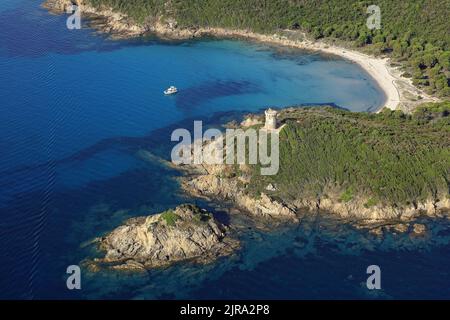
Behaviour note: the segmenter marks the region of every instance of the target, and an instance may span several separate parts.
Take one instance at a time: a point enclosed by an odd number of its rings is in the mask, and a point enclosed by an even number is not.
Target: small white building
[[[265,129],[270,130],[276,130],[277,128],[277,111],[270,108],[265,111]]]

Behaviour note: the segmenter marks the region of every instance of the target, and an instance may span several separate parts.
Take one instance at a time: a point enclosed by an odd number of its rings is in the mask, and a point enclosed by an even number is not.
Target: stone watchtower
[[[277,111],[274,110],[270,108],[265,111],[265,129],[269,130],[273,130],[277,129]]]

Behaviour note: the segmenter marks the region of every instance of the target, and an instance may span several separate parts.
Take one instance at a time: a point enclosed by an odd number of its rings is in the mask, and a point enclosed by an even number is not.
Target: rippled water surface
[[[436,239],[419,242],[391,239],[380,242],[348,226],[321,218],[307,219],[300,225],[276,229],[272,232],[247,231],[240,234],[243,246],[235,255],[207,266],[181,264],[168,269],[139,274],[126,274],[109,272],[83,273],[83,291],[68,291],[65,286],[65,270],[68,265],[76,264],[95,252],[85,242],[117,226],[128,217],[158,212],[184,202],[197,200],[185,198],[174,179],[178,174],[146,157],[142,149],[167,158],[170,134],[175,127],[191,128],[195,119],[218,124],[249,111],[256,111],[268,106],[329,103],[356,111],[376,110],[383,102],[384,96],[372,79],[355,64],[333,57],[236,41],[205,40],[192,42],[168,43],[151,38],[125,41],[110,41],[88,29],[70,31],[65,28],[65,17],[51,15],[39,7],[39,1],[23,0],[3,0],[0,6],[0,240],[0,297],[10,298],[380,298],[449,297],[449,246],[443,221],[435,226]],[[370,264],[381,264],[386,285],[381,293],[374,294],[364,289],[365,269]],[[165,97],[161,92],[172,83],[181,90],[177,96]]]

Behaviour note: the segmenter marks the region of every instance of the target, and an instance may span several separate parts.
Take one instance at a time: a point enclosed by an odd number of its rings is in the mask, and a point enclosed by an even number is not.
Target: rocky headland
[[[368,198],[358,197],[350,201],[345,202],[341,200],[342,189],[328,189],[324,197],[299,198],[292,201],[283,200],[276,196],[276,187],[268,184],[265,191],[258,196],[251,195],[245,191],[250,180],[244,177],[226,176],[230,168],[226,165],[217,165],[213,169],[202,164],[202,170],[184,166],[183,170],[187,170],[190,173],[181,178],[181,184],[184,190],[190,195],[203,198],[212,201],[230,201],[239,209],[244,211],[257,218],[268,218],[286,222],[299,222],[304,212],[316,213],[320,212],[335,215],[349,222],[364,226],[376,225],[382,223],[389,225],[406,224],[421,216],[438,217],[446,216],[450,207],[450,199],[444,199],[438,202],[432,199],[414,205],[399,207],[381,204],[367,208]]]
[[[202,164],[200,165],[182,165],[177,167],[186,173],[180,180],[183,189],[192,196],[204,198],[211,201],[228,201],[240,210],[248,213],[255,218],[261,218],[287,222],[299,222],[304,212],[315,213],[320,212],[333,215],[339,218],[362,227],[366,226],[373,230],[382,227],[387,230],[413,230],[415,234],[425,233],[425,229],[414,224],[415,219],[422,216],[433,217],[444,217],[449,215],[450,201],[448,195],[442,194],[434,197],[430,196],[423,200],[401,205],[380,201],[375,204],[370,204],[371,200],[369,196],[357,192],[349,199],[343,199],[343,188],[332,183],[326,184],[320,193],[311,193],[293,197],[289,196],[292,191],[275,182],[267,182],[257,191],[250,191],[256,184],[260,183],[250,165],[239,165],[237,170],[236,165],[218,164],[211,165]],[[297,118],[300,109],[294,107],[281,110],[278,116],[282,120],[278,123],[282,131],[286,122]],[[244,129],[250,126],[257,126],[263,124],[265,118],[261,115],[249,114],[238,127]],[[318,110],[315,114],[319,115],[325,110]],[[280,143],[289,143],[283,139]],[[311,111],[304,111],[306,115]],[[296,122],[301,122],[300,117]]]
[[[104,257],[95,259],[87,262],[90,269],[95,271],[104,268],[109,268],[123,270],[144,270],[149,268],[162,267],[181,261],[190,261],[198,263],[209,263],[221,256],[230,255],[239,245],[238,241],[229,235],[229,228],[217,221],[212,214],[193,205],[185,204],[179,206],[172,210],[168,210],[162,213],[129,219],[125,223],[103,237],[96,240],[100,250],[105,253]]]

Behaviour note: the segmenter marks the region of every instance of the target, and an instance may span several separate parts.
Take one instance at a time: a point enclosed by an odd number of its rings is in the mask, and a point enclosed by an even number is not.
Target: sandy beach
[[[402,80],[392,74],[389,65],[389,58],[381,59],[372,57],[358,52],[336,47],[325,47],[317,43],[315,44],[310,44],[310,49],[319,50],[326,53],[337,55],[354,62],[358,64],[368,73],[374,78],[383,91],[386,96],[386,100],[384,106],[395,111],[401,101],[400,90],[397,86],[396,81]]]
[[[272,41],[276,41],[283,45],[287,45],[308,50],[318,51],[329,54],[335,55],[351,61],[361,66],[378,84],[383,91],[386,97],[386,100],[384,106],[395,111],[401,101],[400,87],[395,82],[401,80],[406,81],[398,76],[394,76],[389,65],[389,59],[385,58],[384,59],[372,57],[362,53],[327,44],[320,42],[314,42],[306,40],[302,41],[295,41],[284,38],[278,40],[275,37]]]

